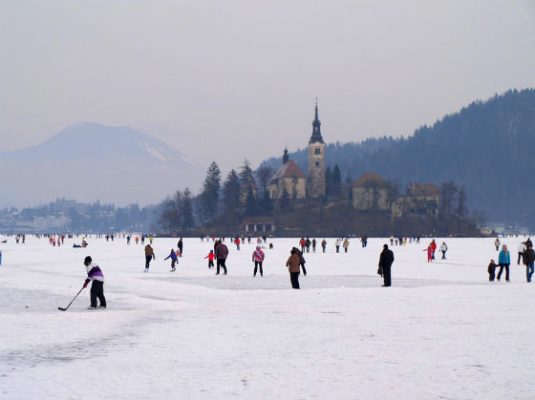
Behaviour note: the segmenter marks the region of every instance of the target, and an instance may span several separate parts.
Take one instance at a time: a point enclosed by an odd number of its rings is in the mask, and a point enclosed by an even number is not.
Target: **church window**
[[[321,153],[320,147],[316,147],[315,150],[315,155],[320,155]]]
[[[316,167],[319,167],[320,166],[320,162],[318,161],[316,161],[315,164]]]

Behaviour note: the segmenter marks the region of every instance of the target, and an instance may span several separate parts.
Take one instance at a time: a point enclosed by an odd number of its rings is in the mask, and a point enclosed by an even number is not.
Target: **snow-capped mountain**
[[[97,200],[119,204],[138,202],[144,204],[157,202],[177,190],[190,187],[194,192],[201,186],[205,169],[165,143],[137,130],[126,127],[113,127],[92,123],[80,123],[68,127],[42,144],[11,152],[0,152],[0,168],[2,179],[0,198],[0,206],[21,206],[32,205],[53,200],[59,197],[74,198],[79,201],[88,202]]]

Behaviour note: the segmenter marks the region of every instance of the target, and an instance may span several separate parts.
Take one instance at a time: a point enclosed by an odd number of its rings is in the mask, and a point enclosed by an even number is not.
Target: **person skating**
[[[321,243],[322,248],[322,252],[325,253],[326,249],[327,242],[324,238]]]
[[[526,266],[526,274],[527,282],[531,282],[532,276],[534,272],[535,254],[535,252],[532,245],[530,244],[529,244],[523,254],[523,261]]]
[[[526,251],[527,247],[525,242],[521,242],[518,248],[518,254],[517,265],[520,265],[521,261],[522,261],[524,252]]]
[[[145,263],[145,271],[143,272],[147,272],[149,271],[150,263],[155,257],[154,251],[151,245],[149,244],[147,244],[144,249],[146,265]]]
[[[240,238],[237,236],[234,241],[234,245],[235,244],[238,251],[240,250],[240,246],[241,242]]]
[[[437,247],[437,245],[435,239],[433,239],[430,245],[432,249],[432,259],[435,260],[435,254]]]
[[[100,267],[92,262],[92,258],[88,255],[84,260],[84,266],[86,267],[87,277],[84,283],[83,287],[86,288],[91,281],[92,283],[90,293],[90,309],[97,309],[97,298],[100,304],[100,308],[106,308],[107,304],[104,295],[104,276]]]
[[[499,252],[500,242],[499,238],[496,238],[494,244],[497,252],[498,250]]]
[[[254,269],[254,274],[253,276],[255,277],[257,273],[257,269],[259,268],[260,275],[263,276],[263,261],[265,257],[265,253],[261,250],[260,246],[257,246],[255,251],[253,252],[252,257],[252,262],[253,260],[255,266]]]
[[[492,282],[495,280],[495,272],[497,265],[494,260],[495,259],[491,259],[487,269],[489,276],[489,281]]]
[[[179,252],[179,256],[182,257],[183,253],[183,241],[182,237],[181,237],[178,242],[177,245]]]
[[[422,251],[427,252],[427,261],[428,263],[432,262],[433,258],[433,249],[431,244],[429,244],[427,248]]]
[[[341,239],[339,238],[337,238],[335,242],[336,252],[337,253],[339,253],[339,251],[341,243]]]
[[[298,250],[294,247],[291,251],[291,254],[286,263],[286,265],[288,268],[290,276],[292,288],[295,289],[300,289],[299,280],[300,268],[301,262],[300,258],[298,254]]]
[[[345,238],[344,243],[343,241],[343,245],[345,253],[349,252],[348,251],[348,248],[350,243],[348,239],[349,238]]]
[[[171,258],[171,268],[170,272],[174,272],[176,270],[175,265],[177,262],[178,261],[176,252],[173,250],[175,249],[171,249],[170,253],[165,259],[164,257],[164,261],[170,258]]]
[[[301,252],[304,252],[305,250],[306,245],[306,241],[303,236],[299,241],[300,249],[301,247]]]
[[[498,263],[500,269],[497,276],[497,280],[500,281],[501,276],[504,269],[505,269],[505,278],[508,283],[510,279],[509,273],[510,259],[510,255],[506,245],[504,244],[502,247],[502,249],[499,254]]]
[[[314,237],[312,240],[312,249],[315,254],[316,248],[316,240]]]
[[[293,247],[295,250],[300,260],[300,265],[304,275],[305,277],[307,274],[307,272],[305,266],[306,261],[303,255],[303,252],[301,251],[297,248]]]
[[[394,261],[394,253],[389,249],[387,244],[384,244],[382,252],[381,252],[378,265],[380,274],[383,276],[384,282],[383,287],[387,287],[391,286],[391,267]]]
[[[448,248],[445,242],[442,242],[441,247],[440,245],[440,250],[442,253],[442,260],[446,260],[446,253],[448,249]]]
[[[226,275],[227,273],[226,260],[228,256],[228,249],[226,245],[220,240],[219,240],[215,248],[215,252],[217,264],[216,275],[220,275],[220,268],[223,268],[224,272],[223,274]]]
[[[213,250],[210,250],[209,254],[204,258],[207,259],[208,259],[208,268],[210,269],[214,267],[214,263],[215,255]]]

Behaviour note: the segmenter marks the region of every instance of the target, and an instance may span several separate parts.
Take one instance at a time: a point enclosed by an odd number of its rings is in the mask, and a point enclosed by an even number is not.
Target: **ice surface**
[[[354,239],[347,254],[334,252],[334,239],[328,239],[328,253],[306,253],[308,276],[300,278],[302,291],[292,290],[285,264],[291,246],[297,245],[297,239],[273,239],[274,250],[266,249],[265,276],[253,278],[251,256],[255,245],[243,244],[241,252],[229,243],[228,276],[215,276],[204,257],[213,244],[194,239],[184,240],[184,256],[174,273],[169,272],[170,261],[162,260],[176,244],[176,239],[154,239],[156,257],[149,274],[143,274],[144,260],[143,247],[121,239],[114,242],[91,238],[87,249],[72,249],[72,239],[59,248],[51,247],[45,239],[28,238],[26,244],[2,243],[3,263],[0,267],[0,399],[456,399],[535,399],[534,286],[525,282],[525,267],[516,265],[516,248],[523,238],[503,239],[512,250],[511,282],[489,283],[486,267],[491,258],[498,258],[491,239],[448,239],[448,260],[426,263],[425,242],[394,247],[393,288],[381,288],[382,280],[376,273],[378,257],[385,239],[371,239],[366,250]],[[82,260],[90,254],[106,275],[105,293],[109,304],[106,311],[90,311],[87,289],[66,313],[56,309],[66,305],[80,288],[86,275]]]

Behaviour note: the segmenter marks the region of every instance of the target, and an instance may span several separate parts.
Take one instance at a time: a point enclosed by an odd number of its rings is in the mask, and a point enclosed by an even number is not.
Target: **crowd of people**
[[[300,289],[299,278],[301,274],[307,275],[305,254],[316,252],[317,244],[321,246],[322,253],[326,252],[328,243],[325,238],[319,241],[315,238],[301,237],[295,246],[291,248],[286,264],[290,278],[290,284],[293,289]],[[104,276],[99,266],[93,263],[92,258],[89,256],[84,259],[87,275],[83,285],[84,289],[92,281],[90,296],[90,309],[97,309],[97,299],[101,308],[106,308],[106,301],[104,295]],[[266,258],[265,248],[273,249],[273,244],[268,242],[268,238],[264,236],[254,238],[237,235],[230,239],[237,251],[241,251],[241,244],[257,241],[251,255],[253,277],[265,275],[263,265]],[[202,236],[201,241],[212,241],[213,246],[204,258],[208,260],[208,270],[216,270],[215,275],[228,275],[227,259],[230,251],[225,243],[226,237],[206,237]],[[510,273],[511,257],[507,244],[502,244],[498,237],[494,242],[495,248],[498,252],[497,263],[492,258],[487,268],[490,282],[499,281],[505,274],[505,281],[510,282]],[[517,265],[524,265],[526,269],[526,282],[531,282],[534,272],[535,252],[530,238],[519,244],[518,250]],[[394,262],[394,253],[385,242],[379,257],[377,273],[383,278],[383,287],[392,287],[392,266]],[[151,262],[157,258],[152,244],[155,238],[151,235],[142,235],[134,237],[135,242],[144,244],[146,238],[150,242],[144,246],[145,267],[143,272],[149,272]],[[441,260],[445,260],[449,248],[444,240],[439,247],[436,240],[432,239],[424,250],[427,256],[427,263],[435,261],[435,254],[438,249],[441,254]],[[175,272],[179,258],[183,256],[184,248],[184,239],[179,237],[175,251],[173,247],[163,261],[171,259],[170,272]],[[412,243],[420,243],[421,238],[390,237],[390,246],[402,246]],[[334,239],[334,249],[337,254],[343,249],[343,253],[348,253],[350,246],[349,237]],[[45,235],[52,246],[64,245],[65,235]],[[24,235],[16,235],[16,243],[24,243],[26,239]],[[364,236],[359,239],[363,248],[367,247],[368,238]],[[74,247],[88,247],[85,235],[82,239],[82,245],[74,245]],[[115,235],[105,235],[106,241],[114,241]],[[130,246],[131,235],[123,235]],[[2,260],[0,251],[0,266]]]

